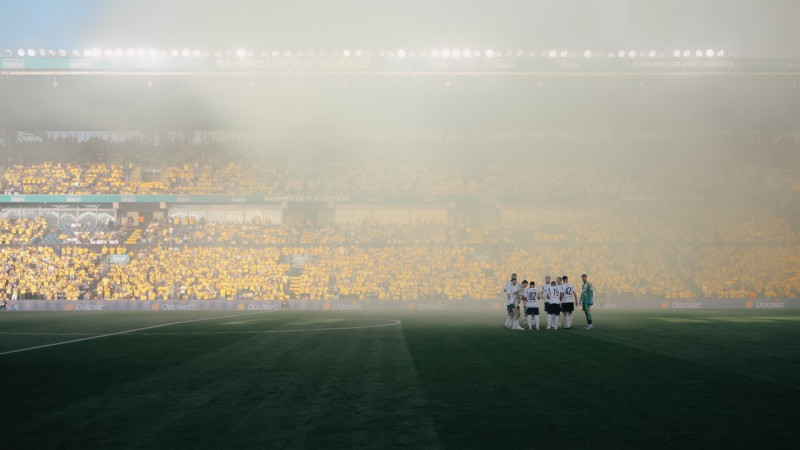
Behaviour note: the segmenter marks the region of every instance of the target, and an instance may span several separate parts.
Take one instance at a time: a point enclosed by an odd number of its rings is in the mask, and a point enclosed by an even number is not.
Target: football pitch
[[[594,312],[596,329],[584,331],[582,314],[576,314],[575,329],[554,331],[513,331],[503,328],[503,312],[392,311],[382,312],[0,312],[0,372],[3,382],[1,448],[527,448],[550,449],[611,448],[800,448],[797,420],[800,406],[800,310],[705,310],[701,311]]]

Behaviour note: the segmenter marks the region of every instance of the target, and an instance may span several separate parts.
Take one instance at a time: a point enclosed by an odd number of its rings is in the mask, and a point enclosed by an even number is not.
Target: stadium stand
[[[557,186],[545,177],[509,178],[507,164],[462,165],[423,160],[416,162],[327,157],[310,163],[302,158],[255,157],[230,145],[170,145],[168,152],[136,140],[119,144],[94,138],[82,143],[65,139],[6,147],[8,164],[0,167],[0,187],[5,194],[294,194],[357,194],[506,195],[517,197],[525,217],[512,220],[473,220],[468,207],[444,221],[403,224],[366,220],[344,223],[273,224],[261,217],[241,222],[219,222],[185,214],[139,222],[52,223],[43,217],[7,217],[0,219],[0,248],[4,257],[0,294],[46,298],[152,299],[157,298],[237,299],[334,298],[424,299],[499,298],[502,281],[511,272],[539,281],[546,275],[590,273],[600,298],[795,297],[799,295],[800,239],[796,224],[767,207],[744,217],[733,206],[705,212],[691,201],[698,193],[793,195],[800,191],[800,175],[795,167],[762,159],[714,162],[699,161],[676,172],[662,173],[634,162],[632,176],[622,178],[590,161],[569,163],[571,184]],[[643,198],[640,204],[663,201],[666,195],[689,199],[645,208],[626,208],[628,197]],[[560,209],[548,195],[580,195],[583,203]],[[109,261],[109,255],[131,255],[125,265]],[[610,200],[586,201],[594,195],[611,195]],[[529,196],[545,198],[528,204]]]

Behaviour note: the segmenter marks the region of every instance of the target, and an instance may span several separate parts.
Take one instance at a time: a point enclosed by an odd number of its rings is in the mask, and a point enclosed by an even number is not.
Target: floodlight
[[[566,50],[562,50],[560,53],[560,57],[563,58],[567,57],[568,56],[568,52]]]
[[[708,49],[706,52],[706,56],[709,57],[713,57],[714,55],[714,51],[712,49]]]
[[[398,49],[397,56],[399,58],[405,58],[406,54],[405,50],[401,49],[399,51]]]
[[[619,50],[617,54],[620,58],[624,57],[625,55],[626,54],[624,50]]]
[[[360,57],[362,55],[362,51],[360,50],[356,50],[354,53],[354,54],[356,57]]]
[[[435,49],[431,51],[431,57],[436,58],[439,56],[439,51],[436,49]]]
[[[648,56],[652,58],[656,56],[656,52],[655,50],[651,50],[648,52]]]
[[[703,51],[701,50],[696,50],[695,55],[698,57],[702,57],[703,55]]]
[[[111,49],[106,49],[104,52],[104,56],[108,58],[110,58],[114,56],[114,51]]]
[[[684,57],[688,57],[691,56],[691,51],[687,49],[685,51],[684,49],[683,55]]]
[[[634,50],[630,50],[628,54],[628,56],[632,58],[636,56],[636,51]]]
[[[556,57],[557,53],[555,50],[550,50],[549,53],[549,57],[553,58]]]
[[[5,55],[10,58],[11,57],[13,56],[13,51],[10,49],[6,49],[4,52]]]
[[[349,49],[345,49],[342,54],[343,54],[343,56],[347,58],[351,56],[351,51]]]
[[[56,55],[56,51],[54,50],[49,50],[47,53],[49,57],[55,57]]]
[[[491,58],[494,56],[494,51],[491,49],[487,49],[485,53],[486,57]]]
[[[679,57],[681,54],[680,50],[674,50],[673,52],[673,56],[675,57]]]
[[[446,58],[450,56],[450,51],[447,49],[443,49],[441,52],[442,57],[445,58]]]
[[[175,49],[172,49],[170,52],[170,56],[173,57],[178,57],[180,54],[179,50]]]
[[[242,48],[238,49],[237,48],[236,55],[239,58],[244,58],[246,55],[246,50]]]
[[[192,51],[192,56],[196,58],[198,58],[202,56],[202,54],[200,50],[196,49]]]
[[[455,49],[453,50],[452,51],[452,55],[454,58],[458,58],[462,55],[461,54],[460,50],[456,49]]]
[[[464,49],[462,52],[463,56],[466,58],[468,58],[472,56],[472,54],[471,50],[467,49]]]
[[[725,55],[725,51],[723,50],[718,50],[717,52],[717,56],[720,57],[724,56]]]
[[[46,51],[44,49],[40,48],[39,50],[38,48],[38,53],[40,57],[45,57],[46,55]]]
[[[17,54],[21,57],[25,56],[25,50],[23,49],[18,49]]]
[[[36,53],[34,49],[29,49],[27,50],[27,54],[30,58],[31,57],[35,56]]]
[[[72,52],[72,56],[77,58],[81,56],[81,52],[78,50],[73,50]]]
[[[585,50],[583,53],[584,57],[588,58],[592,56],[592,52],[589,50]]]
[[[188,49],[185,49],[181,50],[181,57],[186,58],[190,57],[191,55],[191,51]],[[239,57],[243,57],[245,55],[243,55]],[[237,54],[238,56],[238,52],[237,50]]]

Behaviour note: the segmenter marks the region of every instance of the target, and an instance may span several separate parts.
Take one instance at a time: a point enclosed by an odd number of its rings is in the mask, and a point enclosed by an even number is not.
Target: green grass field
[[[1,448],[376,448],[684,448],[800,448],[800,430],[796,427],[800,404],[800,311],[708,310],[704,311],[595,312],[596,329],[586,331],[580,314],[573,330],[526,332],[503,329],[503,312],[213,312],[0,312],[0,372],[3,382]]]

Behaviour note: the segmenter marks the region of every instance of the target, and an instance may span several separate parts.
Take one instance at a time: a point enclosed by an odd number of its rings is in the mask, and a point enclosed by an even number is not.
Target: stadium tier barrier
[[[19,300],[11,303],[8,310],[34,311],[234,311],[248,312],[289,310],[296,311],[369,311],[392,310],[417,311],[468,310],[496,311],[505,313],[505,303],[498,300],[422,300],[418,301],[365,299],[366,300],[303,300],[291,299],[286,301],[276,300],[252,300],[242,301],[220,300],[55,300]],[[756,310],[773,309],[800,308],[800,298],[779,298],[715,299],[705,298],[703,299],[629,299],[596,301],[593,310],[689,310],[712,309],[752,309]]]

